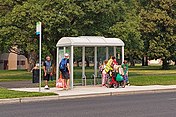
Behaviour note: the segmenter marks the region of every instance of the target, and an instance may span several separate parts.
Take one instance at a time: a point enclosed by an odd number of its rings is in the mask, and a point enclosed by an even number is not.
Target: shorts
[[[70,77],[69,72],[65,71],[67,72],[63,71],[61,72],[62,74],[62,78],[65,79],[70,79]]]
[[[45,80],[49,81],[51,77],[50,74],[46,74],[48,75],[44,76],[43,80]]]

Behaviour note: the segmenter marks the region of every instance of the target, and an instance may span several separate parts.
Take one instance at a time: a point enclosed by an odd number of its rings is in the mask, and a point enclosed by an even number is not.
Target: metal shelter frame
[[[114,55],[116,58],[116,47],[121,47],[122,60],[122,64],[124,60],[124,45],[125,45],[123,41],[117,38],[108,38],[96,36],[81,36],[79,37],[64,37],[59,40],[56,46],[57,48],[56,72],[56,79],[58,79],[59,75],[59,61],[60,63],[59,56],[59,49],[60,47],[64,48],[64,54],[66,51],[66,47],[70,47],[70,84],[72,89],[73,87],[73,77],[74,57],[74,47],[82,47],[82,77],[86,76],[85,75],[85,48],[88,47],[94,47],[94,75],[97,76],[97,47],[106,47],[106,59],[110,58],[109,57],[109,47],[113,47],[114,51]],[[56,81],[57,83],[57,80]]]

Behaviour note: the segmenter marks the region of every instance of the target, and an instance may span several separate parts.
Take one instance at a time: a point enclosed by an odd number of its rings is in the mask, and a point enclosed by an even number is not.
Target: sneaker
[[[43,88],[48,89],[49,89],[48,85],[47,85]]]

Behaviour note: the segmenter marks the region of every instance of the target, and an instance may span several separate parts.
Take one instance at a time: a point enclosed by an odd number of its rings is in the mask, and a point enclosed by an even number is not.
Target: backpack
[[[59,67],[60,71],[66,71],[67,61],[67,59],[62,59],[59,65]]]

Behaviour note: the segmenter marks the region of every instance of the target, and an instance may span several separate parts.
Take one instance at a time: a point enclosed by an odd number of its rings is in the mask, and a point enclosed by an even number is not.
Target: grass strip
[[[46,93],[36,92],[32,92],[18,91],[9,90],[4,88],[0,88],[0,99],[13,98],[29,97],[34,97],[45,96],[58,95],[54,93]]]

